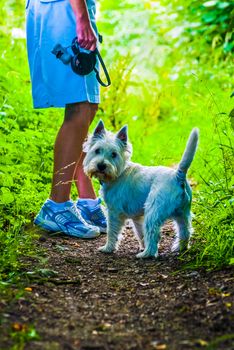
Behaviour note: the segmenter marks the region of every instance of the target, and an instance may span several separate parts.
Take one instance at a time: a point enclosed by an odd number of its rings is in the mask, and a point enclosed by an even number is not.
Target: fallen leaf
[[[208,342],[202,339],[198,339],[197,341],[196,339],[196,344],[197,344],[203,347],[208,345]]]
[[[13,325],[12,323],[12,329],[15,331],[21,331],[22,329],[22,324],[18,323],[14,323]]]
[[[221,295],[224,299],[224,297],[228,297],[232,294],[230,293],[222,293]]]
[[[226,302],[225,305],[227,308],[231,308],[232,307],[232,303],[228,302]]]
[[[23,324],[16,322],[12,324],[12,329],[15,331],[19,332],[23,331],[24,332],[27,328],[27,326]]]
[[[155,350],[163,350],[167,349],[167,345],[165,344],[161,344],[157,342],[159,341],[152,341],[151,344]]]
[[[102,323],[104,324],[100,324],[97,328],[96,326],[96,331],[106,331],[110,329],[111,328],[111,324],[109,323]]]
[[[41,268],[43,269],[38,269],[38,272],[41,276],[46,277],[53,277],[58,275],[58,272],[54,270],[45,268]]]

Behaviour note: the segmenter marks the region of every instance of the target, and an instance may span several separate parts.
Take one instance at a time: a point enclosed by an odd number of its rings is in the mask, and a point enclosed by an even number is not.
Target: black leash
[[[111,80],[109,74],[102,58],[100,54],[100,53],[97,48],[94,51],[97,56],[99,61],[101,65],[107,81],[107,83],[105,83],[101,80],[99,72],[97,68],[95,67],[94,66],[94,70],[96,74],[96,78],[100,84],[101,85],[104,87],[107,87],[111,85]]]

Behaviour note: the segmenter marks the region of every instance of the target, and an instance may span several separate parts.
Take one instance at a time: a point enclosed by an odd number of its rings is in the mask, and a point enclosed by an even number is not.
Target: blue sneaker
[[[94,200],[86,199],[78,199],[77,204],[76,202],[77,207],[81,214],[83,218],[88,224],[96,226],[100,228],[101,233],[106,233],[107,231],[107,225],[106,218],[101,207],[101,199],[99,198]]]
[[[35,218],[34,223],[40,227],[48,231],[57,232],[61,232],[67,235],[85,239],[92,238],[96,237],[100,235],[100,230],[98,227],[92,226],[85,222],[75,205],[72,201],[68,201],[64,203],[56,203],[49,199],[44,203],[39,213]]]

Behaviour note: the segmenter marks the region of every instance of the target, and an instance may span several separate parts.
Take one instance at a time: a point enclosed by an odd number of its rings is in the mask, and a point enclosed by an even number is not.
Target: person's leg
[[[87,133],[92,117],[95,113],[97,106],[89,103],[76,103],[67,105],[65,111],[65,117],[64,122],[60,129],[55,143],[54,152],[54,170],[52,187],[50,199],[46,200],[34,221],[35,224],[48,231],[57,232],[62,232],[70,236],[86,239],[98,237],[101,231],[96,225],[90,224],[85,221],[75,203],[70,198],[71,183],[74,177],[74,172],[82,152],[82,145]]]
[[[93,188],[92,183],[89,177],[84,173],[83,166],[83,162],[85,155],[84,151],[82,153],[75,169],[74,178],[75,183],[78,191],[79,197],[79,198],[83,198],[96,199],[96,195]],[[91,124],[93,120],[98,109],[98,104],[94,104],[94,105],[90,114],[90,124]]]
[[[74,179],[78,192],[79,198],[76,204],[77,207],[85,221],[90,224],[99,227],[102,233],[106,233],[106,229],[107,225],[106,222],[106,218],[102,209],[101,205],[101,199],[96,197],[90,178],[84,173],[83,166],[83,162],[85,155],[83,151],[75,169],[74,175]],[[97,110],[93,109],[93,113],[91,116],[90,124],[95,116],[96,111]]]
[[[82,152],[81,156],[77,165],[76,170],[75,168],[74,181],[75,181],[79,196],[79,198],[83,198],[96,199],[96,195],[93,188],[90,178],[84,173],[83,166],[83,161],[86,153]]]
[[[70,190],[72,181],[77,175],[81,182],[81,186],[78,186],[82,196],[86,196],[88,198],[95,195],[90,180],[86,178],[81,169],[81,166],[77,167],[80,158],[82,153],[82,145],[87,134],[90,124],[93,119],[99,105],[86,102],[82,102],[80,103],[70,104],[65,107],[65,116],[64,121],[58,133],[54,148],[54,169],[51,193],[50,198],[55,202],[64,202],[70,200]],[[76,175],[74,173],[77,168]]]

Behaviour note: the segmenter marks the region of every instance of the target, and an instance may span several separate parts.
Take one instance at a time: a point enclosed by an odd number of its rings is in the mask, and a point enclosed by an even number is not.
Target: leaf
[[[167,345],[165,344],[161,344],[157,345],[155,349],[158,350],[163,350],[167,349]]]
[[[216,20],[217,18],[217,13],[216,11],[212,11],[212,12],[204,14],[202,17],[202,20],[206,23],[210,23]]]
[[[231,296],[231,293],[222,293],[222,297],[225,298],[223,297],[227,297]]]
[[[31,329],[30,329],[27,335],[28,338],[31,339],[36,339],[34,340],[39,339],[40,339],[40,338],[35,329],[33,328]]]
[[[151,345],[153,348],[153,349],[158,350],[165,350],[167,349],[167,345],[166,344],[162,344],[157,341],[153,341],[152,340]]]
[[[97,326],[95,330],[98,332],[99,331],[105,332],[106,331],[110,330],[112,326],[110,323],[104,323],[100,324],[99,326]]]
[[[202,339],[198,339],[196,342],[196,344],[200,345],[200,346],[204,347],[208,345],[208,342]]]
[[[224,46],[223,47],[225,52],[231,52],[234,46],[234,43],[230,42],[225,42]]]
[[[208,1],[204,3],[203,2],[202,6],[207,7],[212,7],[216,5],[217,3],[217,1]]]
[[[1,186],[6,187],[11,187],[15,184],[14,183],[12,176],[7,173],[4,173],[0,174],[0,182]]]
[[[232,307],[232,303],[230,302],[226,302],[225,305],[227,308],[231,308]]]
[[[217,6],[219,9],[223,9],[229,7],[231,4],[228,2],[223,2],[219,1],[217,5]]]
[[[3,104],[3,108],[14,110],[14,107],[10,105],[6,104]]]
[[[26,329],[27,328],[26,325],[23,324],[18,322],[16,322],[12,324],[12,329],[17,332],[24,332]]]
[[[44,268],[45,269],[40,269],[36,271],[42,276],[45,277],[53,277],[58,275],[58,272],[53,270]]]
[[[6,205],[11,203],[14,202],[14,197],[9,188],[5,187],[2,187],[1,190],[2,193],[0,195],[0,204],[6,204]]]

